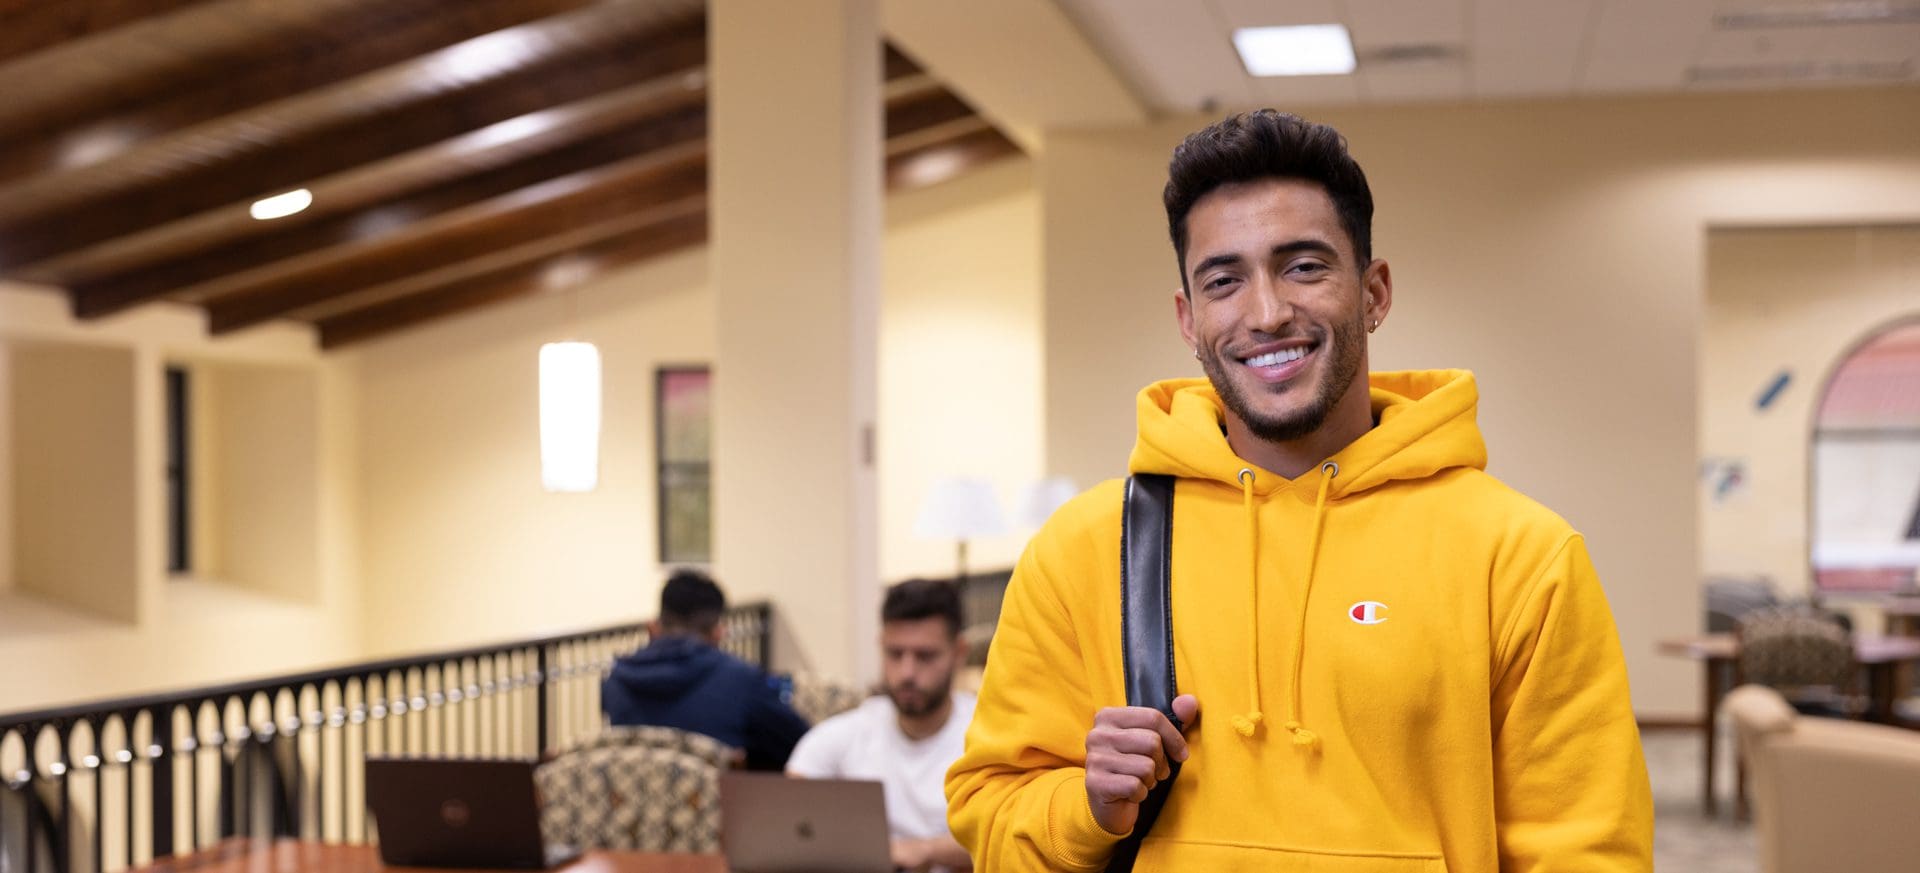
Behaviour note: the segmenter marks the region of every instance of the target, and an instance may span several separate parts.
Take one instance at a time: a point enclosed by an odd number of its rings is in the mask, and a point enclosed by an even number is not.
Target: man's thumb
[[[1191,729],[1198,719],[1200,708],[1197,698],[1192,694],[1177,696],[1172,702],[1172,711],[1181,724],[1183,732]]]

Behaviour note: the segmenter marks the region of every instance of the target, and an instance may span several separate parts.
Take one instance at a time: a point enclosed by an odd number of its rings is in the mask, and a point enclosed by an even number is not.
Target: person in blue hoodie
[[[723,631],[720,621],[726,607],[725,596],[717,584],[704,573],[683,568],[673,573],[662,589],[658,617],[650,626],[650,644],[618,660],[602,686],[602,708],[614,725],[659,725],[703,734],[743,751],[748,769],[783,771],[794,746],[809,729],[808,723],[784,702],[764,671],[719,649]]]

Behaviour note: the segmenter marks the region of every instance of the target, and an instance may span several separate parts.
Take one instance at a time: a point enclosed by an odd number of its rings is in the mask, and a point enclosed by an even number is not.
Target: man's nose
[[[1262,276],[1254,281],[1251,288],[1253,300],[1249,327],[1258,332],[1270,334],[1280,334],[1295,317],[1295,310],[1284,284],[1270,277]]]

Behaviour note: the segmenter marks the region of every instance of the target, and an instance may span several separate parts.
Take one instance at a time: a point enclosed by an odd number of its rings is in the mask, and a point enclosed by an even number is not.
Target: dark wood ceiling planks
[[[0,0],[0,77],[15,84],[0,108],[0,277],[64,287],[79,318],[96,320],[159,299],[202,306],[216,335],[287,317],[314,324],[325,348],[337,348],[506,299],[565,288],[628,265],[705,243],[707,231],[704,7],[693,0],[79,0],[45,3]],[[893,189],[930,184],[1017,152],[1014,145],[955,96],[890,47],[886,52],[886,180]],[[272,222],[251,219],[248,206],[260,198],[303,186],[313,192],[312,208]]]

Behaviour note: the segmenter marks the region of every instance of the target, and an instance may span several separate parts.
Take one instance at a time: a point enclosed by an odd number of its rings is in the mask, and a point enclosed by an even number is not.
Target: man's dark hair
[[[915,621],[936,617],[946,620],[950,636],[958,636],[962,625],[961,598],[957,587],[952,581],[935,579],[911,579],[892,586],[886,591],[882,609],[882,622]]]
[[[662,588],[658,620],[663,631],[684,632],[708,634],[717,626],[726,608],[725,596],[717,584],[705,573],[690,569],[680,569],[673,572]]]
[[[1188,245],[1187,216],[1198,201],[1218,187],[1270,178],[1297,179],[1319,184],[1326,191],[1353,246],[1357,270],[1364,270],[1371,260],[1371,222],[1374,204],[1364,173],[1348,153],[1346,139],[1333,128],[1270,109],[1231,116],[1188,136],[1173,152],[1163,198],[1183,288],[1190,290],[1184,261]]]

